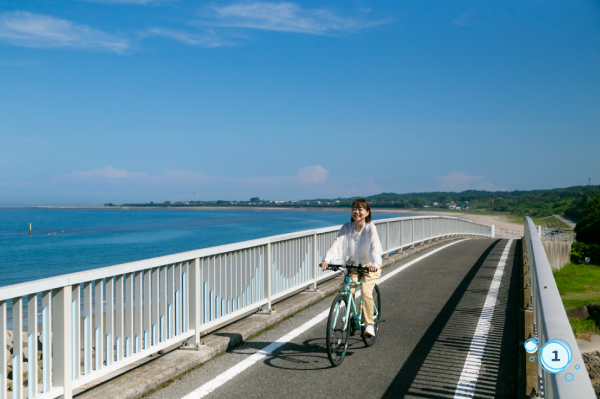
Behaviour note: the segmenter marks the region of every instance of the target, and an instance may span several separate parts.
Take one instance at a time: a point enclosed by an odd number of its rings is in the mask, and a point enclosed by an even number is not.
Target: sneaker
[[[365,330],[364,335],[366,337],[374,337],[375,335],[375,333],[373,325],[368,325]]]

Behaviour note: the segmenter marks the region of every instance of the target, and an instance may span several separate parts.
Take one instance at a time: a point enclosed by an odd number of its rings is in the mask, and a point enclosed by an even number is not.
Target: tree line
[[[586,197],[582,211],[582,217],[578,222],[575,228],[576,238],[577,242],[573,243],[571,254],[571,261],[574,263],[586,263],[586,257],[591,264],[600,265],[600,195]]]
[[[554,214],[564,214],[576,220],[580,219],[584,216],[587,202],[596,195],[600,194],[600,186],[573,186],[573,187],[544,190],[486,191],[482,190],[468,190],[460,192],[431,192],[399,194],[395,193],[383,193],[365,197],[375,208],[391,208],[402,209],[425,208],[459,208],[479,211],[507,212],[522,216],[544,217]],[[151,207],[205,207],[209,206],[230,207],[251,207],[260,206],[297,208],[302,207],[348,207],[357,197],[328,199],[324,198],[290,201],[276,201],[260,199],[253,196],[249,201],[240,200],[194,201],[181,201],[175,202],[167,201],[159,203],[127,203],[120,206]],[[118,206],[111,203],[105,206]]]

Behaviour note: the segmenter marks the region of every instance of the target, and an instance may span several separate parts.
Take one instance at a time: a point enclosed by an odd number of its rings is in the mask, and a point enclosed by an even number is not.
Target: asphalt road
[[[325,319],[213,391],[208,397],[219,398],[286,398],[329,397],[440,398],[453,397],[496,269],[508,240],[477,239],[460,242],[431,255],[381,283],[383,322],[376,344],[367,349],[358,335],[352,336],[345,361],[337,369],[330,366],[325,350]],[[482,363],[473,398],[517,397],[518,343],[518,271],[514,256],[517,241],[512,241],[482,357]],[[168,386],[152,394],[150,398],[180,398],[193,391],[330,307],[331,297],[288,319],[252,340],[188,373]],[[384,270],[384,275],[428,252],[423,252]]]

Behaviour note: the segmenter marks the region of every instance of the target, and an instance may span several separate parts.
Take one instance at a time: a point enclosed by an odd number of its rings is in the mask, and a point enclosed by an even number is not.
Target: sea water
[[[339,225],[349,221],[351,211],[345,212],[277,210],[201,210],[175,209],[153,210],[139,209],[135,210],[43,209],[0,209],[0,287],[38,279],[193,250],[303,230]],[[402,216],[398,214],[378,214],[373,212],[373,220]],[[28,234],[30,222],[32,226],[32,235]]]

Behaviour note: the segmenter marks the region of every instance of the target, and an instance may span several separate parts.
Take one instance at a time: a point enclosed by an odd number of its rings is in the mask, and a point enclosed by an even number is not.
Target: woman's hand
[[[329,265],[327,261],[324,261],[321,263],[321,267],[323,271],[327,270],[328,266]]]
[[[378,270],[376,266],[370,265],[369,266],[369,272],[376,272]]]

